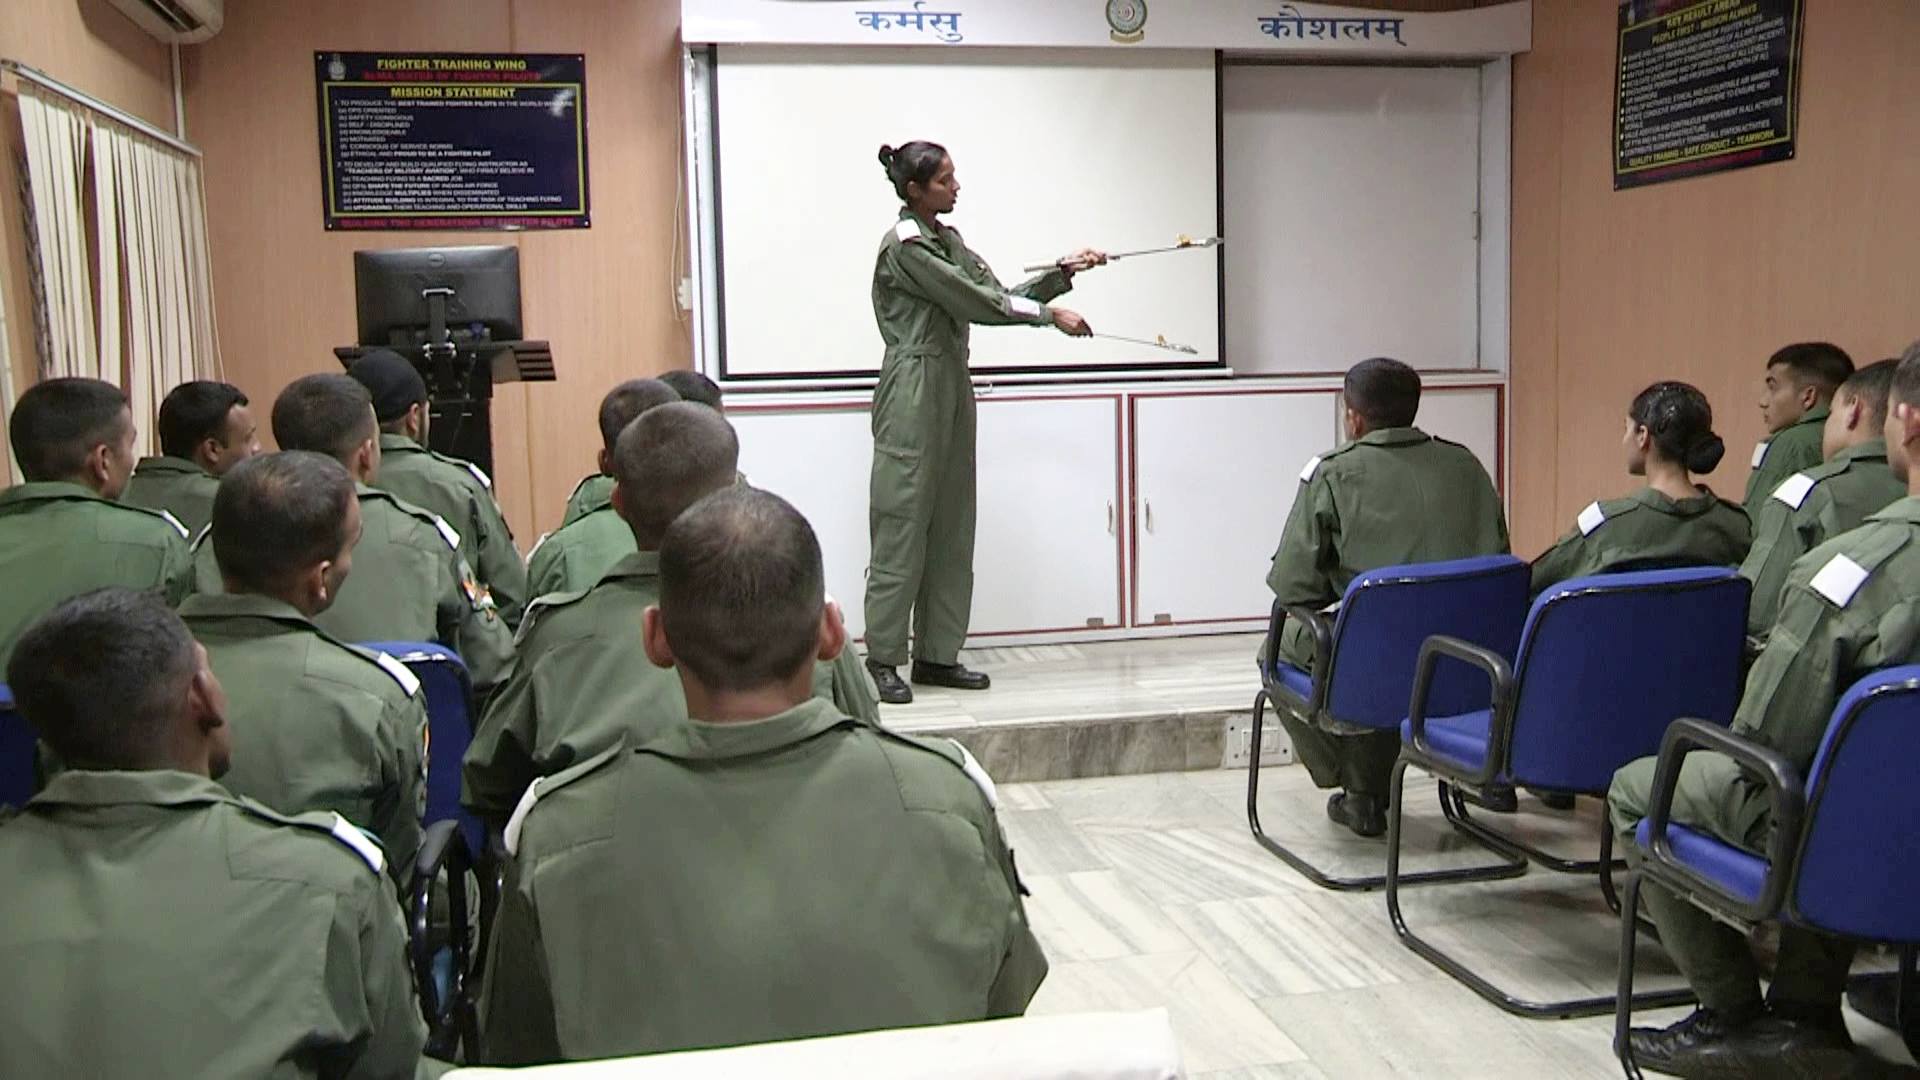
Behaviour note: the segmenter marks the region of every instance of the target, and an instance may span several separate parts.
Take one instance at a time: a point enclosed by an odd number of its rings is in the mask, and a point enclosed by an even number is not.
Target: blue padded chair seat
[[[1311,701],[1313,692],[1313,678],[1311,674],[1291,664],[1281,661],[1275,663],[1274,674],[1277,682],[1289,692],[1296,695],[1303,701]]]
[[[1428,744],[1435,755],[1466,771],[1476,771],[1484,767],[1490,743],[1491,709],[1450,716],[1429,717],[1424,725]],[[1402,743],[1411,744],[1411,722],[1403,719],[1401,726]]]
[[[1745,851],[1712,836],[1669,821],[1667,834],[1674,854],[1681,863],[1719,885],[1746,903],[1759,900],[1769,865],[1764,858]],[[1651,848],[1650,820],[1643,818],[1636,831],[1636,841],[1643,848]]]

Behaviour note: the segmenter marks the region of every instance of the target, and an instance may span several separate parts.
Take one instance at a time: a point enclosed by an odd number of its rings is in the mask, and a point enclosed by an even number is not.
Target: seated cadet
[[[598,423],[603,439],[598,472],[583,479],[570,495],[561,524],[563,528],[589,513],[606,507],[614,483],[609,464],[614,442],[626,425],[647,409],[679,399],[678,393],[660,379],[635,379],[622,383],[606,394],[599,407]]]
[[[1767,363],[1760,406],[1770,437],[1755,446],[1743,505],[1756,519],[1762,505],[1787,477],[1821,463],[1822,431],[1834,392],[1855,368],[1850,356],[1838,346],[1823,342],[1791,344],[1775,352]]]
[[[260,450],[257,424],[249,409],[249,398],[236,387],[224,382],[190,381],[177,386],[165,396],[158,411],[156,430],[162,455],[139,460],[121,502],[170,513],[194,536],[208,526],[219,476]]]
[[[404,926],[377,847],[335,815],[284,815],[216,785],[229,755],[223,689],[185,627],[156,597],[112,587],[69,599],[27,630],[5,672],[19,710],[68,767],[0,829],[0,1021],[6,1075],[26,1077],[396,1077],[437,1074],[446,1068],[421,1057],[427,1034],[407,965]]]
[[[378,349],[367,352],[349,368],[348,375],[368,388],[380,426],[381,461],[376,486],[441,517],[460,533],[462,553],[510,628],[517,627],[527,599],[527,569],[492,492],[492,480],[474,464],[428,450],[429,400],[426,386],[415,366],[393,351]]]
[[[536,597],[555,592],[578,592],[588,589],[615,563],[634,551],[631,532],[611,506],[614,447],[622,432],[637,418],[653,408],[679,400],[678,395],[658,379],[639,379],[620,384],[603,399],[597,419],[604,445],[599,457],[600,474],[582,481],[569,501],[566,518],[560,529],[541,538],[530,554],[529,577],[530,594]]]
[[[270,422],[280,448],[323,453],[343,464],[356,482],[362,525],[352,580],[341,583],[334,603],[312,621],[337,640],[356,643],[394,640],[435,641],[454,649],[465,661],[477,693],[483,693],[503,676],[512,654],[511,634],[458,551],[458,534],[435,514],[369,485],[377,478],[381,460],[377,427],[367,390],[345,374],[315,374],[293,381],[276,400]],[[195,586],[198,593],[217,594],[225,587],[215,547],[204,534],[195,544]]]
[[[1740,572],[1753,583],[1747,632],[1754,647],[1764,644],[1779,609],[1780,592],[1792,564],[1813,548],[1860,525],[1866,517],[1905,495],[1905,485],[1890,471],[1884,429],[1888,393],[1898,360],[1885,360],[1857,370],[1834,395],[1824,427],[1822,447],[1825,463],[1787,477],[1762,504],[1754,522],[1754,544]]]
[[[70,596],[111,585],[160,590],[169,603],[176,603],[192,585],[192,568],[183,525],[163,511],[149,511],[116,502],[124,492],[135,463],[135,430],[126,396],[110,384],[94,379],[62,378],[42,381],[21,394],[9,419],[12,454],[27,482],[0,492],[0,666],[28,624]]]
[[[645,616],[646,654],[677,669],[690,714],[530,788],[506,834],[514,859],[495,928],[483,995],[482,1055],[493,1062],[539,1062],[718,1046],[1019,1015],[1045,976],[1047,963],[1028,925],[1018,880],[991,802],[991,783],[956,743],[912,738],[848,719],[811,695],[814,667],[847,645],[839,608],[824,598],[821,550],[806,519],[776,495],[729,485],[675,520],[661,547],[661,600]]]
[[[1920,662],[1920,485],[1920,473],[1911,463],[1920,450],[1920,343],[1904,355],[1892,384],[1885,430],[1890,468],[1907,486],[1907,496],[1868,516],[1864,524],[1815,548],[1793,565],[1780,598],[1778,620],[1750,674],[1731,729],[1783,755],[1802,775],[1810,768],[1839,697],[1859,678],[1881,667]],[[1769,1066],[1784,1076],[1846,1075],[1848,1040],[1840,1009],[1854,946],[1784,922],[1780,927],[1778,958],[1765,1000],[1760,994],[1758,969],[1744,935],[1651,883],[1641,893],[1666,949],[1699,997],[1700,1009],[1665,1030],[1634,1029],[1629,1039],[1641,1066],[1676,1075],[1752,1075]],[[1768,799],[1732,759],[1712,752],[1694,752],[1684,762],[1672,806],[1672,819],[1759,854],[1771,827]],[[1649,808],[1656,761],[1646,757],[1619,770],[1609,793],[1611,816],[1624,851],[1635,853],[1632,835]]]
[[[1740,565],[1751,545],[1751,527],[1745,511],[1694,481],[1692,473],[1711,473],[1724,454],[1724,443],[1712,431],[1712,411],[1703,393],[1685,382],[1658,382],[1640,393],[1630,405],[1622,441],[1630,475],[1647,478],[1647,485],[1626,498],[1592,502],[1579,515],[1575,527],[1532,563],[1531,589],[1536,595],[1567,579],[1612,571],[1679,566]]]
[[[700,498],[733,484],[739,444],[729,424],[713,410],[683,401],[647,411],[620,435],[610,464],[617,479],[612,506],[638,549],[613,565],[589,591],[547,594],[536,601],[517,638],[515,667],[489,703],[464,760],[463,802],[494,829],[502,827],[534,778],[553,775],[624,740],[686,716],[686,702],[675,674],[648,664],[638,632],[645,610],[659,601],[659,543],[672,522]],[[851,649],[816,666],[814,695],[832,701],[842,714],[877,725],[878,701]]]
[[[1308,461],[1267,580],[1279,602],[1321,608],[1338,602],[1351,581],[1363,572],[1385,566],[1506,553],[1510,545],[1499,498],[1479,460],[1463,446],[1430,436],[1414,426],[1422,390],[1415,370],[1393,359],[1375,358],[1358,364],[1345,375],[1343,426],[1348,443]],[[1384,834],[1387,782],[1401,745],[1397,732],[1333,736],[1280,710],[1295,752],[1320,788],[1342,788],[1327,801],[1327,816],[1363,837]],[[1306,627],[1289,620],[1283,631],[1280,650],[1290,663],[1311,670],[1314,640]]]
[[[330,607],[349,574],[362,523],[352,477],[331,457],[305,451],[285,451],[252,458],[222,479],[210,529],[226,592],[188,597],[179,610],[228,693],[233,760],[223,786],[287,813],[334,811],[380,838],[397,882],[405,883],[419,846],[425,791],[427,718],[417,679],[397,660],[338,642],[309,620]]]
[[[682,400],[699,403],[724,413],[723,395],[719,385],[702,373],[689,369],[673,369],[662,374],[659,379],[675,391]]]

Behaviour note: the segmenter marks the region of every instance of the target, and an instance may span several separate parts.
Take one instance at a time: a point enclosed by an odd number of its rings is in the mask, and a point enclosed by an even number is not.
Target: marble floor
[[[992,675],[995,685],[986,692],[956,692],[933,687],[916,687],[912,705],[883,707],[883,722],[905,732],[1085,719],[1189,715],[1247,708],[1260,687],[1254,659],[1262,637],[1254,633],[1103,643],[972,649],[963,651],[962,662]]]
[[[1611,1016],[1563,1021],[1525,1021],[1500,1012],[1407,950],[1394,936],[1381,894],[1340,894],[1318,889],[1259,847],[1245,825],[1245,771],[1217,770],[1003,785],[999,813],[1029,889],[1028,912],[1051,961],[1051,973],[1030,1006],[1038,1014],[1166,1006],[1170,1011],[1190,1076],[1207,1080],[1344,1077],[1604,1077],[1621,1075],[1610,1049]],[[1420,888],[1403,893],[1403,911],[1417,931],[1480,962],[1482,971],[1519,993],[1558,997],[1605,993],[1614,985],[1617,926],[1592,881],[1535,870],[1505,882]],[[1260,809],[1270,835],[1350,873],[1383,865],[1384,844],[1335,833],[1303,768],[1264,770]],[[1460,844],[1441,823],[1430,780],[1410,778],[1407,870],[1472,861],[1480,851]],[[1597,844],[1598,806],[1585,799],[1576,815],[1554,815],[1523,796],[1523,813],[1494,820],[1558,851],[1590,857]],[[1849,1015],[1856,1036],[1885,1073],[1912,1062],[1892,1033]],[[1641,951],[1641,988],[1675,985],[1676,978],[1655,945]],[[1671,1022],[1685,1010],[1645,1014],[1640,1022]]]

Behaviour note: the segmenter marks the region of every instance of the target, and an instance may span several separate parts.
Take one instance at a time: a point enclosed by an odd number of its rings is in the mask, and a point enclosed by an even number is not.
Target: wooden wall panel
[[[501,388],[494,406],[497,491],[523,549],[557,521],[570,488],[594,463],[593,418],[599,398],[614,381],[688,363],[687,337],[671,303],[675,184],[679,174],[677,4],[664,0],[580,0],[560,5],[508,0],[348,0],[299,6],[266,0],[230,0],[222,35],[187,51],[184,73],[190,131],[206,153],[211,240],[222,340],[229,376],[257,399],[270,401],[289,380],[316,370],[338,370],[330,347],[351,342],[355,334],[351,255],[356,248],[512,243],[522,250],[523,311],[527,334],[553,342],[559,382]],[[537,235],[493,232],[329,234],[321,221],[319,153],[311,53],[332,50],[579,51],[587,57],[592,228]]]
[[[1707,392],[1730,453],[1710,482],[1722,494],[1740,497],[1751,445],[1764,434],[1756,402],[1764,359],[1779,344],[1810,338],[1833,339],[1864,362],[1894,354],[1920,332],[1912,265],[1920,235],[1920,95],[1914,94],[1905,44],[1920,34],[1920,5],[1898,0],[1808,5],[1797,159],[1788,162],[1619,192],[1612,191],[1610,148],[1615,8],[1611,3],[1538,0],[1533,51],[1515,66],[1514,527],[1516,551],[1529,556],[1546,546],[1586,501],[1630,489],[1617,443],[1631,395],[1657,378],[1684,378]]]

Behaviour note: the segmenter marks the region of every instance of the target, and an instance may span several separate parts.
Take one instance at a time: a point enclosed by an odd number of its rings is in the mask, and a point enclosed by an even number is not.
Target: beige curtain
[[[43,94],[23,83],[19,97],[28,146],[28,177],[38,273],[46,281],[42,299],[47,330],[41,342],[42,377],[81,375],[104,379],[128,391],[144,452],[154,446],[152,420],[160,399],[176,384],[195,378],[219,378],[222,370],[216,333],[200,161],[55,96]]]

